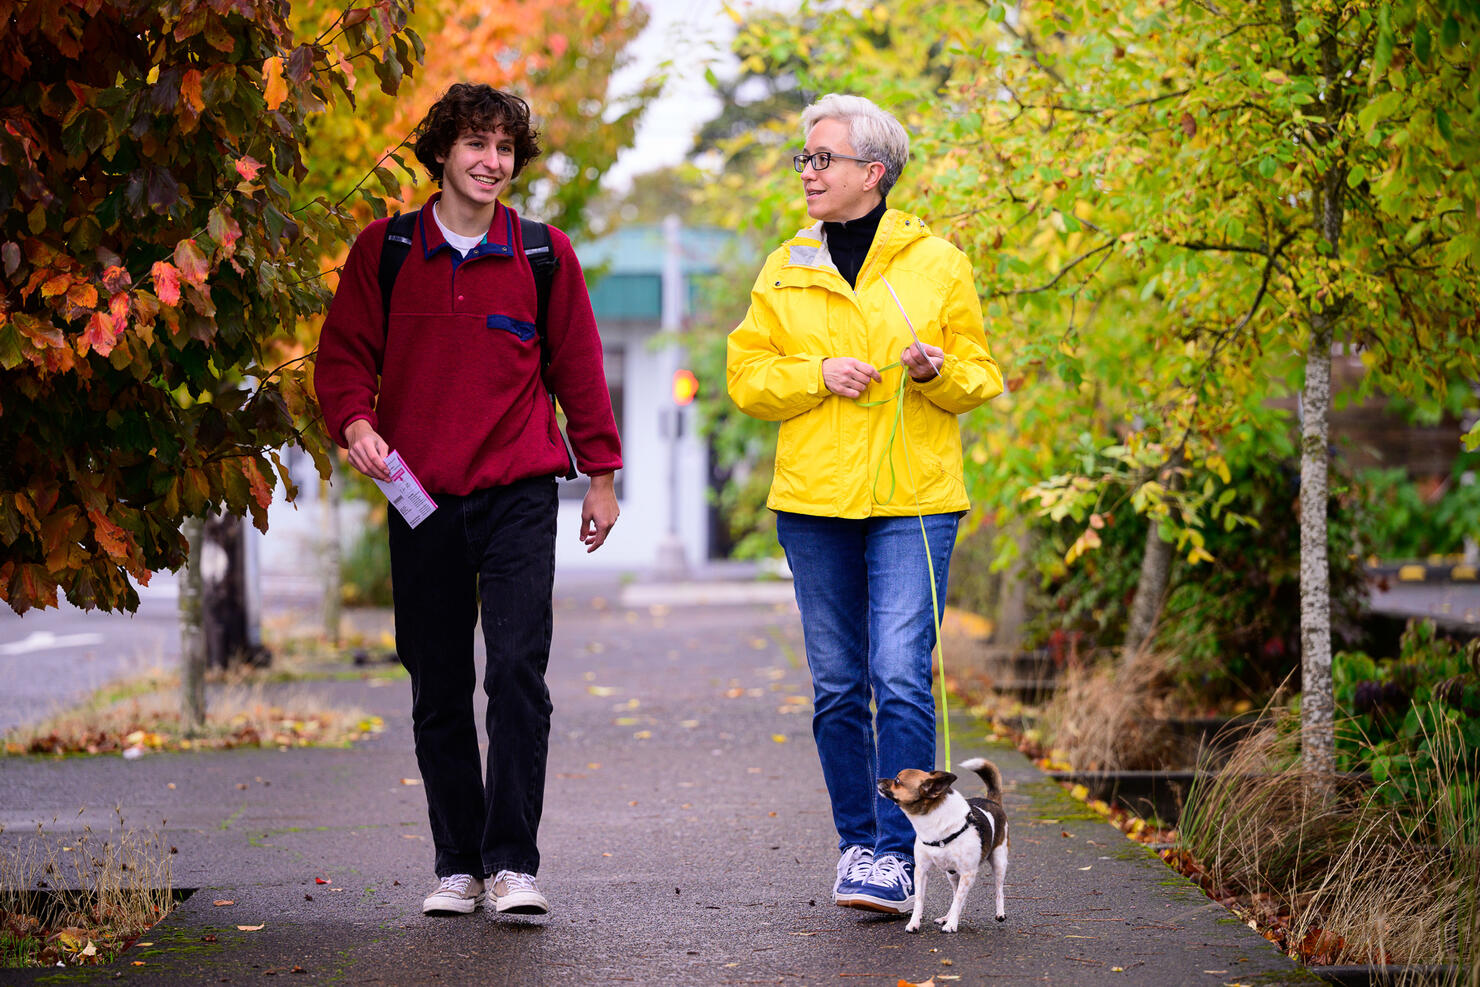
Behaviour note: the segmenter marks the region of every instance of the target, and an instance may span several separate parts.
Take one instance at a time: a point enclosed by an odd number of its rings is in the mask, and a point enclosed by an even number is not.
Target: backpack
[[[550,361],[546,320],[553,278],[560,262],[554,253],[547,225],[521,216],[520,225],[525,255],[533,271],[537,297],[536,330],[540,345],[542,375]],[[382,303],[383,323],[388,332],[391,295],[397,276],[409,254],[419,210],[393,215],[387,226],[379,262],[378,277]],[[574,454],[564,433],[556,426],[567,454],[568,466],[564,478],[568,480],[577,478]],[[552,411],[557,400],[547,386],[546,393],[552,404]]]

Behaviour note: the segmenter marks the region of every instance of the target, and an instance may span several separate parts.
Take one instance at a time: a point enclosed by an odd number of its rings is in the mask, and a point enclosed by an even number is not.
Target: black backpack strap
[[[548,308],[555,273],[560,262],[554,252],[548,225],[521,216],[520,222],[524,252],[533,272],[537,294],[536,328],[540,341],[543,365],[548,366],[550,359],[547,332]]]
[[[521,216],[521,235],[524,252],[532,270],[536,286],[537,298],[536,328],[541,348],[541,368],[547,368],[551,359],[547,328],[549,302],[555,273],[559,265],[559,260],[554,251],[548,225]],[[574,479],[578,476],[574,454],[562,430],[561,438],[566,447],[568,463],[565,479]],[[547,390],[553,405],[556,398]]]
[[[384,330],[388,333],[389,317],[392,291],[398,274],[411,249],[418,211],[398,213],[392,217],[387,225],[378,268],[378,280],[381,294]]]

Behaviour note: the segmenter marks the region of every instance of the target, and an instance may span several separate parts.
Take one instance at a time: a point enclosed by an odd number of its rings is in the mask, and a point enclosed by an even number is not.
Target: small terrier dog
[[[948,914],[935,920],[945,934],[957,931],[963,905],[982,865],[989,867],[994,877],[996,920],[1005,921],[1003,884],[1008,858],[1007,820],[1002,804],[1002,783],[1000,770],[990,761],[975,758],[962,762],[962,767],[975,772],[986,786],[986,797],[966,799],[951,787],[958,777],[950,772],[904,769],[893,779],[879,779],[877,786],[879,792],[903,810],[915,829],[916,894],[913,912],[905,931],[919,932],[924,908],[927,871],[933,865],[944,869],[955,892]]]

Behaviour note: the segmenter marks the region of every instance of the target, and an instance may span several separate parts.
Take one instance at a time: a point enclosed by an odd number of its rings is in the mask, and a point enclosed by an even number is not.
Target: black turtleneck
[[[877,206],[862,217],[842,222],[825,221],[823,225],[828,249],[834,264],[851,286],[856,287],[856,280],[877,231],[878,226],[887,209],[887,204],[882,199]]]

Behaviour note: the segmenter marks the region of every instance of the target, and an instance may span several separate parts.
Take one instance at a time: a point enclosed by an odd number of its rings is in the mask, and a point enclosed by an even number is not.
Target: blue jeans
[[[877,793],[876,781],[907,768],[935,768],[936,711],[932,691],[932,650],[936,641],[929,576],[919,518],[913,516],[846,519],[777,512],[777,533],[792,572],[814,690],[813,729],[841,848],[855,844],[913,859],[914,831],[904,813]],[[949,566],[960,515],[936,514],[924,517],[939,599],[943,607]],[[877,709],[871,718],[870,698]]]

